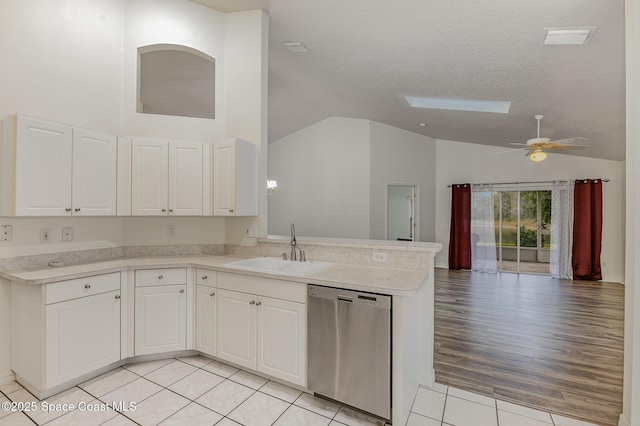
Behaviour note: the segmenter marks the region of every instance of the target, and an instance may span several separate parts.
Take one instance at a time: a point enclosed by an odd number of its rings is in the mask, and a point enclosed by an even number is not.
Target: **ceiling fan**
[[[540,137],[540,123],[544,116],[545,115],[535,115],[538,130],[536,138],[530,139],[525,143],[510,143],[509,145],[521,146],[522,148],[517,149],[527,150],[526,156],[531,160],[535,162],[543,161],[547,156],[547,152],[544,150],[561,149],[581,149],[587,147],[587,139],[582,137],[571,138],[552,141],[548,138],[544,137]]]

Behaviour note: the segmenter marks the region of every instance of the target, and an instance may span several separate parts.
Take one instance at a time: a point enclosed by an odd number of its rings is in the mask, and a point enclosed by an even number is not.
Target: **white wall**
[[[269,178],[278,180],[278,189],[269,195],[269,235],[289,235],[291,222],[295,223],[297,234],[301,236],[315,236],[369,239],[369,121],[336,117],[331,117],[269,144]]]
[[[418,241],[435,241],[435,205],[433,201],[435,197],[436,165],[435,160],[435,139],[373,121],[370,121],[371,162],[370,169],[370,239],[385,239],[385,211],[386,187],[387,183],[419,185],[420,195],[419,215],[420,233]]]
[[[529,160],[519,151],[494,155],[500,148],[467,143],[442,140],[436,140],[436,242],[443,243],[443,250],[436,256],[436,266],[447,267],[450,223],[451,189],[446,186],[455,183],[516,182],[541,181],[584,178],[596,178],[611,179],[603,187],[603,234],[601,263],[604,281],[624,282],[624,162],[597,159],[552,153],[543,162],[535,163]]]

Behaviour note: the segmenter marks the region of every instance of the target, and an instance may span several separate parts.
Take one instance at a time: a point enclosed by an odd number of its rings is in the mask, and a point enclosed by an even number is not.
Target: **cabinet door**
[[[235,143],[232,141],[223,141],[215,143],[213,156],[214,162],[213,168],[214,178],[214,189],[213,193],[214,199],[214,215],[223,216],[235,216],[235,169],[236,165],[235,158]]]
[[[71,127],[24,117],[18,117],[16,132],[16,171],[15,214],[19,216],[60,216],[71,215],[72,132]]]
[[[135,289],[135,356],[181,350],[186,350],[186,285],[173,285],[169,286],[143,287]]]
[[[256,369],[256,313],[255,304],[256,296],[250,294],[218,289],[217,294],[218,325],[217,334],[217,356],[241,366],[251,369]]]
[[[76,216],[116,216],[116,190],[117,138],[111,135],[103,134],[82,129],[73,129],[73,155],[72,214]]]
[[[196,349],[201,352],[212,356],[216,356],[216,288],[197,285],[196,328],[197,338],[196,345]]]
[[[48,305],[46,305],[46,388],[50,388],[120,360],[120,290]]]
[[[162,216],[167,215],[168,179],[168,141],[144,139],[134,139],[132,145],[132,215]]]
[[[257,352],[257,370],[273,376],[301,386],[306,386],[306,304],[265,297],[260,297],[257,303],[257,317],[258,335]]]
[[[182,215],[201,216],[203,212],[202,207],[202,174],[203,168],[202,143],[194,142],[177,142],[171,141],[169,144],[169,198],[168,209],[169,215]]]

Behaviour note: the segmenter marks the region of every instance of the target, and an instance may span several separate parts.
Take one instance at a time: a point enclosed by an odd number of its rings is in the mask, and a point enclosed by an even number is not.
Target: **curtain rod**
[[[470,184],[473,185],[507,185],[530,184],[546,184],[550,183],[569,182],[573,182],[583,180],[596,180],[594,179],[573,179],[569,180],[564,180],[542,181],[520,182],[508,182],[490,183],[486,183]],[[605,182],[609,182],[609,179],[596,179]],[[451,184],[446,186],[451,188]]]

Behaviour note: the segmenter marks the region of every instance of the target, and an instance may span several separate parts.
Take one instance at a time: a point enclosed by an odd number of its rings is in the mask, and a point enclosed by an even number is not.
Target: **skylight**
[[[511,102],[503,101],[474,100],[462,99],[437,98],[432,97],[404,96],[406,100],[411,107],[418,108],[465,111],[482,112],[501,113],[505,114],[509,112]]]
[[[545,28],[545,36],[543,44],[548,45],[575,45],[586,44],[592,37],[597,27],[562,27],[560,28]]]

